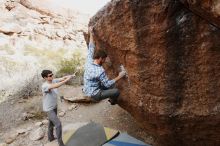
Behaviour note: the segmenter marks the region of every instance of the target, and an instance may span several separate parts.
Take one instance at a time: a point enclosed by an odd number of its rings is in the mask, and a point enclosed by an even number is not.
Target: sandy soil
[[[92,121],[99,123],[105,126],[110,128],[117,129],[122,132],[126,132],[131,135],[147,143],[152,144],[154,139],[146,133],[142,129],[131,115],[117,105],[111,106],[106,99],[98,103],[82,104],[76,104],[58,100],[59,106],[57,111],[65,111],[66,114],[62,117],[60,117],[63,127],[65,127],[65,125],[77,123],[84,123]],[[25,112],[40,113],[42,108],[41,103],[41,96],[37,96],[27,99],[20,99],[18,100],[12,99],[0,104],[0,144],[4,142],[7,137],[15,132],[16,130],[29,127],[33,129],[36,122],[46,119],[46,116],[43,116],[43,118],[37,119],[22,120],[22,114]],[[47,142],[47,137],[45,133],[44,138],[38,141],[31,141],[29,137],[29,132],[24,134],[20,134],[13,143],[8,146],[41,146]],[[64,86],[60,88],[60,95],[67,96],[79,96],[81,93],[81,87]],[[74,105],[78,108],[71,110],[69,110],[69,107]],[[44,125],[45,130],[47,129],[47,125]]]

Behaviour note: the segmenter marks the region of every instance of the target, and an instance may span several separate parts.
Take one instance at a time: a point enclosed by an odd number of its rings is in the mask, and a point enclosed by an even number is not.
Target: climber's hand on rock
[[[126,71],[122,71],[120,72],[119,73],[119,77],[121,78],[125,76],[126,75]]]

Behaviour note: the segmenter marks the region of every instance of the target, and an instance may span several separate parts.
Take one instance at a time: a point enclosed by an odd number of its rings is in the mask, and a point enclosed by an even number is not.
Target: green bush
[[[61,61],[58,66],[57,77],[61,77],[67,75],[73,74],[73,73],[77,72],[76,75],[77,76],[82,76],[84,71],[83,67],[85,62],[85,58],[83,57],[82,56],[80,52],[79,51],[75,51],[77,52],[74,52],[71,58],[61,60]]]

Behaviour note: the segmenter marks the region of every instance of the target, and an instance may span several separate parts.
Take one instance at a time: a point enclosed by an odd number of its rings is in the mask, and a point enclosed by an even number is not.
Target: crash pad
[[[69,137],[69,138],[65,144],[67,145],[65,146],[99,146],[110,140],[119,134],[119,131],[115,130],[105,127],[100,124],[99,124],[92,122],[78,129],[73,133],[71,137]]]
[[[77,129],[70,129],[66,132],[63,135],[63,141],[66,146],[100,146],[118,135],[119,133],[119,131],[106,127],[102,126],[102,125],[97,123],[91,122]],[[44,146],[58,146],[58,145],[57,141],[53,141],[53,142],[48,143]]]
[[[131,136],[126,133],[122,133],[120,134],[115,138],[109,141],[105,144],[102,146],[149,146],[151,145],[146,144],[143,142],[139,140],[138,140],[135,138]]]

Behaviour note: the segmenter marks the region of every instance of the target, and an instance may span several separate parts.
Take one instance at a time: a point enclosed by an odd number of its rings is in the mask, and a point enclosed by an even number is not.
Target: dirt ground
[[[146,133],[142,129],[131,115],[117,105],[110,105],[108,101],[104,100],[98,103],[86,103],[88,104],[72,103],[58,100],[58,112],[65,111],[65,116],[60,117],[63,127],[65,127],[65,125],[77,123],[86,123],[92,121],[99,123],[107,127],[113,128],[118,130],[122,132],[126,132],[131,135],[149,144],[153,144],[153,138]],[[0,135],[0,144],[4,142],[7,137],[11,134],[15,133],[16,130],[24,128],[30,127],[30,129],[34,127],[36,122],[46,119],[46,116],[35,114],[39,116],[38,118],[31,118],[28,120],[22,120],[22,116],[24,112],[41,113],[42,107],[41,100],[41,96],[37,96],[28,99],[10,100],[0,104],[0,130],[1,128]],[[13,143],[9,144],[9,146],[41,146],[47,142],[47,135],[45,134],[44,138],[38,141],[31,141],[29,137],[29,133],[19,135]],[[61,95],[70,97],[73,96],[80,96],[82,87],[63,86],[59,90]],[[72,110],[68,109],[72,106],[75,106],[76,108]],[[45,130],[47,129],[47,125],[44,125]]]

